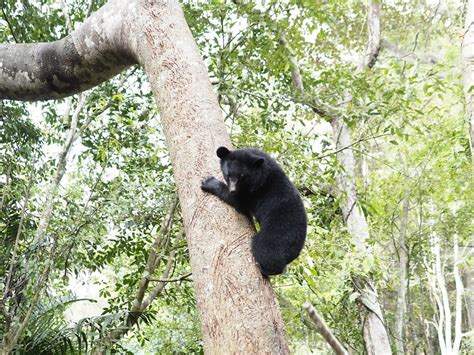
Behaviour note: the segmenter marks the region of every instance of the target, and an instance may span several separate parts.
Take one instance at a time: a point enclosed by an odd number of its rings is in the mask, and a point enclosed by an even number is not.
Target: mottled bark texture
[[[285,354],[289,352],[283,323],[269,282],[263,279],[256,267],[250,252],[250,239],[254,231],[247,219],[212,196],[200,191],[201,178],[209,175],[220,176],[215,150],[220,145],[230,146],[230,140],[203,61],[186,23],[180,6],[174,1],[117,0],[109,2],[71,35],[60,41],[49,43],[21,45],[9,44],[0,45],[0,98],[24,100],[39,100],[63,97],[96,85],[134,63],[142,64],[150,79],[153,91],[160,113],[170,153],[187,235],[194,282],[201,319],[204,348],[207,353],[264,353]]]
[[[136,63],[128,48],[128,38],[122,35],[122,24],[131,17],[125,5],[120,7],[115,2],[102,8],[84,23],[79,30],[60,40],[49,43],[21,44],[0,44],[0,98],[18,100],[39,100],[56,99],[72,95],[93,87],[119,73],[131,65]],[[130,36],[130,31],[124,33]]]

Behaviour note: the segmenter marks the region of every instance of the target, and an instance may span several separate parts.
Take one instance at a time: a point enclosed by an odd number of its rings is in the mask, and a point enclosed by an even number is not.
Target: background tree
[[[468,130],[472,163],[472,170],[474,174],[474,105],[472,92],[474,84],[474,79],[473,75],[474,71],[474,27],[474,1],[467,1],[465,18],[464,35],[462,46],[463,83],[464,92],[466,103],[466,119],[468,123]],[[474,329],[474,273],[471,261],[463,270],[463,276],[466,287],[466,310],[468,329]],[[470,244],[470,248],[474,248],[474,242],[471,238]]]

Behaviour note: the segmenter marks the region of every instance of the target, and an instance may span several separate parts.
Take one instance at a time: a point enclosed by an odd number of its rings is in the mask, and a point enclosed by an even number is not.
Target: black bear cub
[[[283,272],[287,264],[297,258],[304,245],[306,236],[307,222],[305,210],[300,195],[276,161],[267,154],[259,150],[250,148],[231,151],[224,147],[218,147],[217,155],[220,159],[221,168],[226,184],[213,177],[208,177],[203,180],[201,186],[202,190],[213,194],[240,212],[249,216],[254,215],[260,226],[260,230],[252,239],[252,253],[260,268],[263,275],[276,275]]]

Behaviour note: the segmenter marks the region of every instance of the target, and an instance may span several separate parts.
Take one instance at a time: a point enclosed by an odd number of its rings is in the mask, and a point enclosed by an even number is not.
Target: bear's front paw
[[[212,193],[215,192],[219,188],[220,184],[219,180],[218,180],[214,177],[210,176],[205,178],[201,181],[201,188],[203,191]]]

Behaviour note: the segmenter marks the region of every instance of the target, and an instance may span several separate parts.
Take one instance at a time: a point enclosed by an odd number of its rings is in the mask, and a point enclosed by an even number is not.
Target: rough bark
[[[248,220],[212,196],[200,192],[200,181],[206,175],[220,175],[215,149],[222,144],[230,147],[230,140],[204,64],[187,25],[180,7],[175,1],[116,0],[108,3],[91,17],[71,35],[60,41],[40,44],[0,45],[0,98],[24,100],[37,100],[63,97],[93,86],[135,63],[141,64],[150,78],[153,91],[160,113],[170,153],[187,236],[198,306],[201,317],[204,348],[207,353],[275,353],[284,354],[289,352],[282,320],[269,282],[263,278],[255,265],[250,252],[250,238],[255,233]]]

